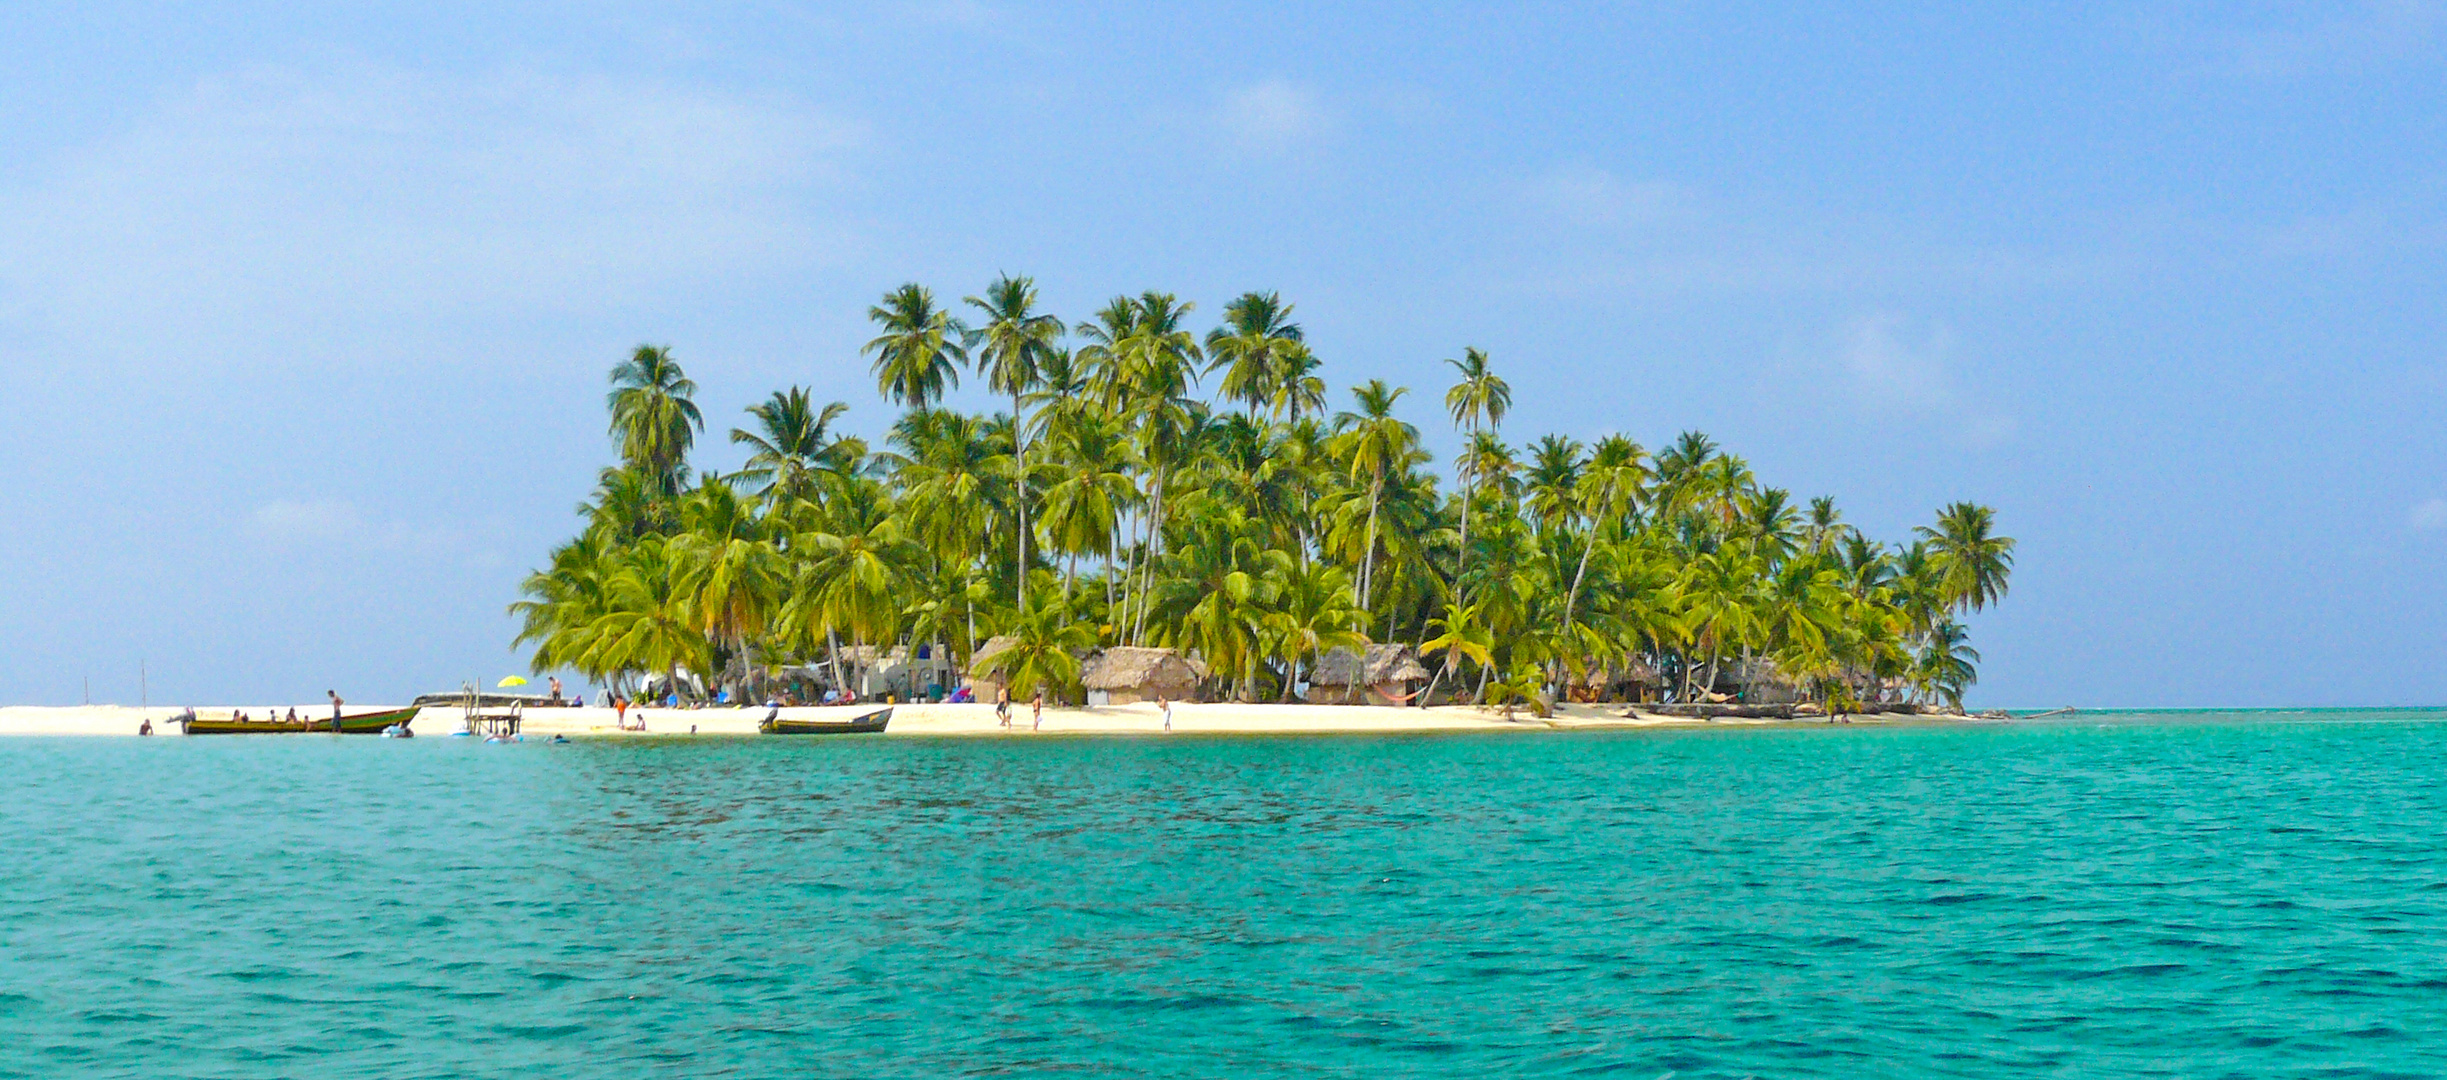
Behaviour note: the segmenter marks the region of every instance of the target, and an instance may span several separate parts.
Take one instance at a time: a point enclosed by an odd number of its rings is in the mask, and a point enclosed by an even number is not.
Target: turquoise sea
[[[676,739],[515,745],[335,738],[7,740],[0,762],[0,1075],[32,1077],[940,1077],[944,1076],[2355,1077],[2447,1076],[2447,724],[2429,712],[2126,714],[1975,727],[1663,731],[1402,738]]]

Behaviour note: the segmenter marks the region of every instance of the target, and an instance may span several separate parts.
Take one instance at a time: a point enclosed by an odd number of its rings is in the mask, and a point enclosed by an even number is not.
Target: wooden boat
[[[758,724],[759,733],[771,735],[808,735],[876,733],[885,731],[893,710],[886,708],[844,720],[816,720],[782,719],[777,716],[770,716]]]
[[[393,725],[405,726],[410,724],[422,707],[412,706],[406,708],[340,717],[336,724],[340,734],[379,734]],[[330,722],[325,721],[326,726],[317,730],[330,730]]]
[[[329,717],[301,718],[297,720],[210,720],[188,717],[180,720],[183,732],[188,735],[332,732],[336,723]],[[337,730],[343,734],[377,734],[394,725],[406,725],[413,720],[419,708],[409,708],[342,716],[337,722]]]

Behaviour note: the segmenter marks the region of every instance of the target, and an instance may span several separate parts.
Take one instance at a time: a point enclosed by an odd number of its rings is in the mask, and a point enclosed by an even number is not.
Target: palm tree
[[[1652,474],[1644,462],[1642,449],[1635,441],[1616,434],[1598,441],[1587,467],[1579,475],[1574,493],[1580,513],[1590,522],[1589,533],[1566,595],[1563,624],[1567,629],[1574,625],[1573,616],[1590,560],[1610,524],[1618,536],[1628,525],[1629,519],[1645,493]]]
[[[1056,355],[1055,344],[1065,331],[1061,319],[1036,311],[1038,293],[1032,279],[1004,274],[988,285],[984,297],[966,297],[966,303],[980,310],[985,323],[967,333],[966,343],[976,351],[976,362],[993,390],[1008,394],[1012,399],[1015,490],[1014,502],[1017,513],[1016,604],[1025,608],[1030,528],[1026,423],[1022,397],[1038,386],[1042,371]]]
[[[703,428],[702,416],[692,399],[698,388],[672,357],[668,346],[639,345],[629,358],[613,368],[609,379],[614,387],[608,398],[611,433],[619,440],[622,459],[631,467],[655,479],[664,492],[677,492],[695,431]]]
[[[1936,527],[1916,527],[1914,533],[1929,544],[1933,560],[1941,576],[1944,604],[1951,610],[1978,610],[2005,597],[2013,561],[2014,539],[1993,535],[1995,512],[1990,508],[1967,502],[1956,502],[1941,510]]]
[[[1924,694],[1933,692],[1944,697],[1954,709],[1961,711],[1963,693],[1977,678],[1975,663],[1981,659],[1979,652],[1968,645],[1968,632],[1958,624],[1948,621],[1935,628],[1913,666],[1913,678]]]
[[[1457,429],[1473,438],[1483,429],[1491,432],[1499,427],[1511,404],[1511,393],[1508,383],[1492,372],[1488,356],[1481,348],[1467,346],[1461,359],[1447,358],[1444,362],[1456,369],[1461,379],[1446,392],[1445,404]],[[1475,496],[1476,476],[1464,473],[1460,541],[1466,569],[1470,513]],[[1459,604],[1462,598],[1457,591],[1452,603]]]
[[[1348,463],[1353,481],[1365,478],[1368,484],[1368,523],[1362,549],[1358,588],[1359,607],[1369,611],[1376,547],[1378,518],[1387,472],[1405,459],[1419,438],[1415,427],[1392,416],[1391,409],[1408,388],[1389,388],[1382,380],[1372,380],[1352,390],[1359,411],[1339,413],[1335,419],[1339,453]]]
[[[832,434],[832,427],[848,410],[846,403],[835,401],[816,411],[805,387],[792,387],[787,392],[777,391],[766,401],[745,410],[757,420],[758,431],[735,428],[730,433],[731,442],[752,448],[746,466],[734,476],[761,486],[770,498],[785,502],[811,498],[824,467],[839,456],[838,438]]]
[[[872,368],[883,396],[913,410],[924,411],[958,385],[958,363],[966,362],[963,326],[948,313],[935,307],[932,291],[916,283],[907,283],[886,294],[880,304],[869,309],[869,316],[883,331],[862,348],[862,355],[873,356]]]
[[[682,583],[684,558],[662,537],[648,537],[629,547],[605,582],[605,609],[587,629],[587,650],[571,660],[581,670],[613,673],[661,672],[668,676],[670,693],[681,694],[680,670],[706,671],[709,641],[698,629]]]
[[[763,632],[785,589],[785,577],[779,552],[765,534],[765,527],[723,479],[709,474],[681,505],[683,531],[670,542],[678,563],[677,591],[685,598],[697,629],[730,653],[731,664],[745,671],[749,638]]]
[[[1130,456],[1118,423],[1101,416],[1081,415],[1051,430],[1058,479],[1046,490],[1043,526],[1049,547],[1073,557],[1098,554],[1110,565],[1122,514],[1138,497],[1136,486],[1123,469]],[[1069,579],[1066,574],[1065,595],[1069,593]]]
[[[1073,619],[1071,610],[1054,595],[1041,595],[1031,606],[1014,611],[1001,631],[1012,643],[980,663],[980,670],[1000,677],[1012,690],[1015,697],[1028,695],[1040,687],[1050,686],[1059,693],[1076,686],[1081,670],[1077,654],[1096,644],[1093,632]]]
[[[1221,367],[1225,373],[1219,390],[1225,399],[1244,403],[1253,419],[1261,407],[1275,404],[1281,398],[1279,380],[1285,372],[1285,358],[1303,345],[1302,329],[1289,319],[1293,306],[1282,302],[1279,294],[1252,292],[1241,295],[1226,306],[1224,324],[1211,331],[1205,341],[1211,371]]]
[[[1270,380],[1275,388],[1273,407],[1294,423],[1324,410],[1327,390],[1324,380],[1316,374],[1322,364],[1305,342],[1277,350],[1277,368]]]
[[[1275,610],[1267,617],[1267,628],[1271,631],[1275,656],[1283,665],[1283,699],[1291,702],[1302,663],[1332,648],[1364,649],[1369,639],[1360,631],[1367,623],[1367,616],[1354,605],[1354,595],[1348,571],[1322,562],[1280,569]]]

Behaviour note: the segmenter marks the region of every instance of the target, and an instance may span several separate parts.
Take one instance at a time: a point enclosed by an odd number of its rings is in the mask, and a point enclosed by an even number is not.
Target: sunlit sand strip
[[[1674,727],[1786,727],[1824,720],[1698,719],[1627,713],[1624,705],[1567,705],[1547,720],[1521,709],[1509,720],[1500,711],[1464,706],[1424,708],[1290,704],[1176,703],[1171,734],[1388,734],[1450,732],[1517,732]],[[1002,728],[989,704],[896,705],[887,736],[1042,737],[1052,735],[1165,735],[1162,713],[1154,704],[1045,709],[1042,727],[1034,727],[1025,702],[1013,706],[1010,729]],[[536,708],[525,712],[523,730],[531,737],[753,735],[766,708],[634,709],[627,714],[628,730],[622,730],[614,709],[592,708]],[[178,708],[97,705],[68,707],[0,706],[0,736],[134,736],[148,716],[157,735],[176,736]],[[413,726],[419,736],[442,736],[461,728],[462,713],[454,706],[425,708]],[[843,721],[883,706],[784,708],[783,717]],[[256,717],[296,710],[302,716],[328,714],[327,702],[236,707]],[[1955,722],[1907,714],[1853,717],[1871,724]],[[228,717],[233,706],[197,707],[200,717]],[[388,707],[351,704],[351,712]]]

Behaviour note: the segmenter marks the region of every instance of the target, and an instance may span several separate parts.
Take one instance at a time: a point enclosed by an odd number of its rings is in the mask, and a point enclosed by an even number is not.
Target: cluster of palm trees
[[[654,675],[752,692],[777,669],[840,659],[844,646],[927,645],[962,666],[990,635],[1014,642],[990,658],[1021,689],[1075,690],[1080,652],[1112,644],[1174,647],[1205,665],[1213,693],[1251,700],[1289,697],[1324,650],[1387,641],[1418,647],[1444,693],[1489,702],[1557,695],[1638,672],[1661,697],[1700,701],[1733,673],[1769,672],[1830,707],[1879,698],[1959,702],[1977,675],[1961,617],[2005,596],[2014,550],[1987,507],[1956,502],[1901,547],[1884,546],[1844,523],[1830,498],[1799,504],[1696,432],[1653,452],[1618,434],[1587,444],[1555,434],[1517,448],[1502,437],[1512,394],[1483,351],[1465,350],[1443,403],[1464,444],[1444,491],[1418,429],[1396,414],[1407,391],[1373,379],[1351,390],[1349,409],[1329,412],[1327,387],[1289,305],[1270,292],[1241,295],[1202,338],[1187,325],[1194,306],[1161,291],[1121,297],[1074,326],[1042,311],[1031,279],[1004,275],[953,310],[915,283],[891,291],[869,312],[879,331],[865,349],[882,395],[902,410],[881,451],[836,429],[848,407],[792,387],[755,406],[729,437],[749,455],[739,471],[693,473],[688,458],[703,424],[693,385],[666,348],[642,347],[612,371],[611,430],[621,453],[581,511],[586,528],[525,581],[516,613],[536,670],[568,669],[617,687]],[[1010,402],[1009,413],[965,414],[941,404],[967,373]]]

